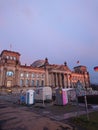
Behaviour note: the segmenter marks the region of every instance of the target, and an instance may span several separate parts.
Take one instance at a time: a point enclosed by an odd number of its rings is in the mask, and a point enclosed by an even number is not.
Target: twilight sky
[[[77,66],[77,61],[79,60],[81,65],[87,66],[88,71],[90,72],[91,82],[95,82],[98,83],[98,72],[93,71],[93,67],[98,66],[98,0],[0,0],[0,52],[3,50],[10,50],[20,52],[21,56],[21,63],[29,65],[36,60],[40,59],[44,59],[47,57],[49,61],[49,63],[54,64],[63,64],[65,60],[66,61],[70,69],[73,70],[73,66]]]

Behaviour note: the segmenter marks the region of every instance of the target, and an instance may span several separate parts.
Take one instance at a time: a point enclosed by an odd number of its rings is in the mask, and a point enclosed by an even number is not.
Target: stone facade
[[[29,66],[25,65],[21,65],[20,58],[20,53],[12,51],[7,50],[3,50],[0,55],[0,86],[3,87],[8,87],[6,88],[13,87],[11,88],[18,86],[21,88],[26,87],[32,87],[47,86],[51,86],[52,88],[59,87],[68,88],[73,87],[71,88],[75,87],[78,80],[82,83],[84,87],[89,87],[90,85],[90,81],[89,74],[85,66],[80,66],[74,67],[74,69],[72,72],[67,65],[67,63],[64,63],[64,65],[61,65],[49,64],[47,57],[45,60],[38,60],[33,63]]]

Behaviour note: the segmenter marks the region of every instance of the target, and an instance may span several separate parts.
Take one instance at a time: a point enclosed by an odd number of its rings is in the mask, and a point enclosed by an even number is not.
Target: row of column
[[[50,85],[54,87],[63,87],[64,88],[72,86],[71,85],[70,75],[62,73],[51,73],[50,78]]]

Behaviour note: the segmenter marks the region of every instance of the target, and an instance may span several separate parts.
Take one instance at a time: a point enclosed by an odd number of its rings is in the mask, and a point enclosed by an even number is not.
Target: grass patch
[[[79,116],[81,117],[72,118],[71,120],[72,124],[73,122],[76,126],[83,127],[87,130],[98,130],[98,112],[97,111],[95,112],[89,113],[89,120],[87,120],[87,116],[85,115]]]
[[[59,105],[55,105],[47,107],[45,108],[49,110],[54,114],[63,114],[71,112],[75,111],[74,112],[78,111],[77,110],[77,109],[76,105],[66,104],[68,105],[63,106]],[[85,110],[85,108],[81,107],[80,106],[80,110]]]

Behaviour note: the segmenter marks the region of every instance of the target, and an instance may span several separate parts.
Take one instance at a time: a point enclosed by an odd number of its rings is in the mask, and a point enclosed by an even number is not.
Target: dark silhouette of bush
[[[87,103],[90,104],[98,104],[98,95],[89,95],[85,96],[87,97]],[[78,102],[81,103],[85,103],[84,96],[79,96],[78,98]]]

